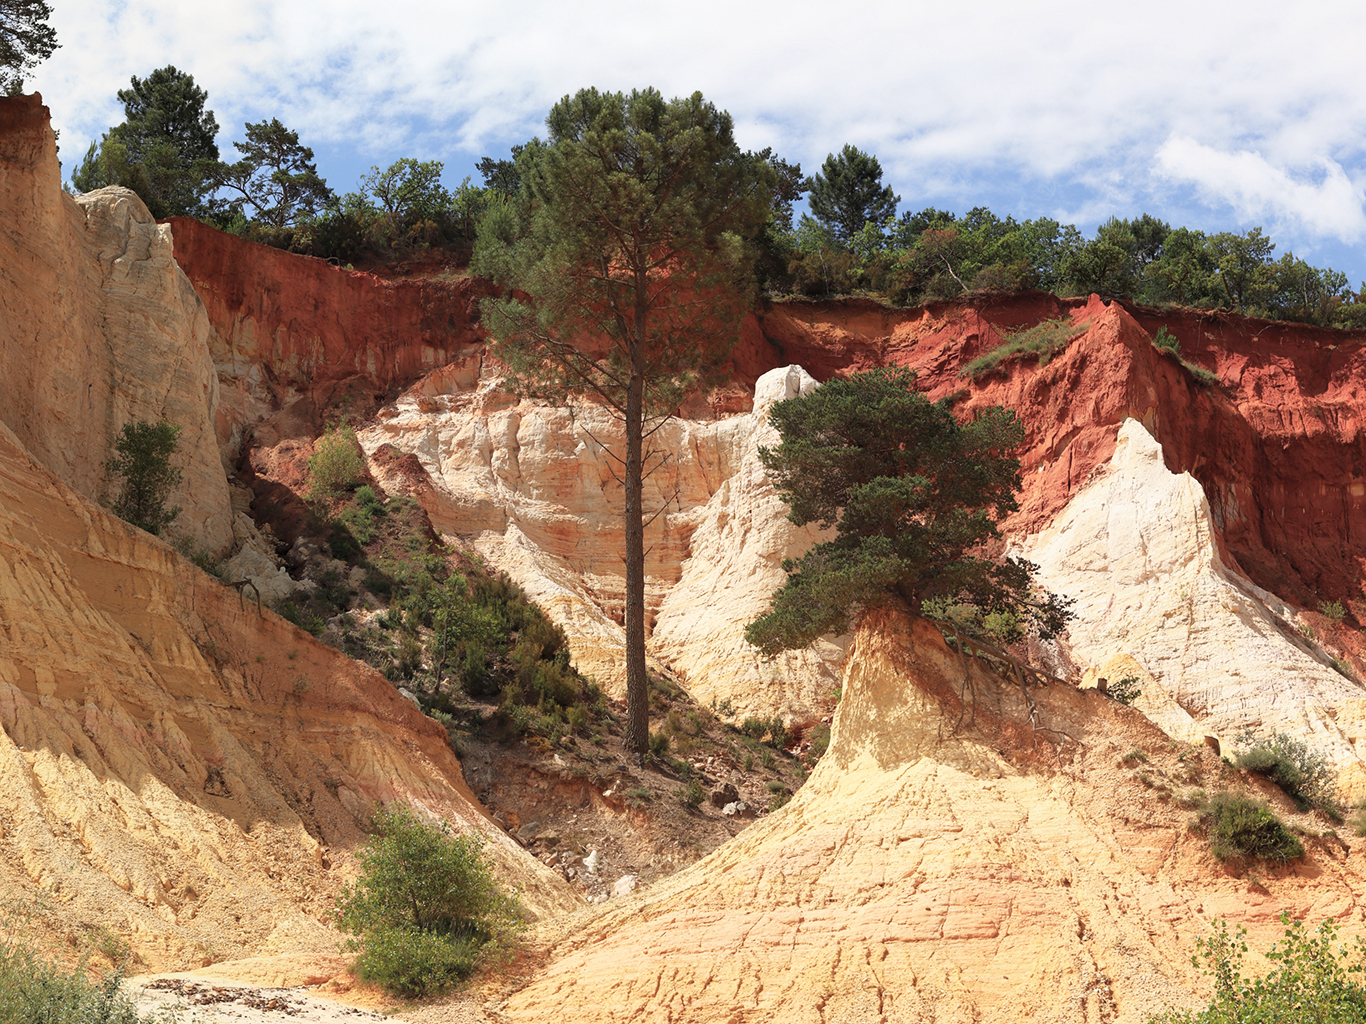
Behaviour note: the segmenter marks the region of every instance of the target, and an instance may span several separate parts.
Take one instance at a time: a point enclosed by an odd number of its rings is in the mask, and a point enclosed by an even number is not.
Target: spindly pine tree
[[[677,409],[688,389],[713,381],[738,340],[741,318],[754,301],[750,242],[769,215],[773,173],[765,160],[737,148],[730,117],[697,94],[667,101],[653,88],[625,94],[586,89],[557,103],[547,118],[549,141],[529,143],[517,156],[518,187],[509,203],[494,209],[482,225],[473,268],[509,288],[509,294],[485,304],[485,318],[514,384],[523,391],[556,400],[588,398],[611,410],[623,425],[623,450],[613,455],[624,493],[625,631],[628,705],[627,744],[642,755],[648,744],[648,683],[645,654],[645,590],[643,478],[647,472],[644,437]]]

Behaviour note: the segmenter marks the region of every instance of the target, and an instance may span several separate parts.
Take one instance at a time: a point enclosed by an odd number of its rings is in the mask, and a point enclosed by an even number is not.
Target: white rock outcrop
[[[1262,734],[1281,731],[1303,738],[1335,759],[1345,769],[1340,782],[1348,793],[1366,789],[1354,727],[1366,690],[1336,671],[1327,655],[1296,632],[1289,607],[1224,566],[1203,488],[1189,473],[1173,474],[1164,464],[1161,446],[1132,418],[1121,425],[1113,458],[1070,502],[1045,530],[1023,543],[1024,555],[1039,564],[1041,582],[1052,590],[1077,598],[1076,617],[1069,630],[1074,655],[1090,668],[1087,677],[1136,675],[1144,691],[1136,706],[1172,736],[1198,743],[1204,735],[1214,735],[1227,752],[1243,729]]]
[[[622,633],[621,491],[611,453],[620,440],[619,425],[596,406],[571,410],[512,400],[486,378],[474,390],[406,397],[382,413],[377,425],[361,433],[361,443],[370,455],[386,442],[417,456],[434,486],[418,493],[438,530],[472,544],[494,568],[505,571],[567,631],[578,668],[613,691],[625,684]],[[672,420],[651,437],[650,447],[667,455],[655,458],[646,483],[646,513],[660,511],[646,532],[649,653],[704,703],[729,701],[738,714],[812,714],[838,689],[844,642],[824,640],[810,649],[767,662],[743,641],[744,626],[768,608],[770,597],[785,579],[782,558],[801,555],[818,537],[813,528],[798,529],[786,519],[787,509],[767,480],[757,449],[778,441],[766,418],[772,402],[810,391],[817,383],[797,365],[772,370],[758,380],[753,412],[718,420]],[[372,469],[384,480],[385,468],[372,459]]]

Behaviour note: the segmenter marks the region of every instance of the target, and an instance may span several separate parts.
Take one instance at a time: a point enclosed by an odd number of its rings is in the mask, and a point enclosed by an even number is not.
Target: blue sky
[[[1366,28],[1359,5],[1171,2],[808,3],[698,0],[690,4],[425,2],[410,0],[227,0],[214,4],[166,0],[51,0],[61,48],[31,80],[52,110],[68,166],[100,132],[123,118],[114,94],[134,75],[171,63],[196,75],[219,119],[225,157],[244,122],[278,116],[315,149],[320,171],[338,191],[351,189],[367,168],[407,156],[445,161],[447,184],[458,184],[481,155],[498,156],[537,132],[552,102],[586,85],[619,90],[653,84],[668,96],[699,91],[733,115],[742,146],[772,147],[810,172],[847,141],[878,155],[905,208],[987,206],[1019,217],[1052,216],[1091,232],[1104,217],[1151,212],[1177,224],[1212,230],[1265,226],[1280,248],[1347,272],[1354,285],[1366,280],[1366,81],[1360,71]]]

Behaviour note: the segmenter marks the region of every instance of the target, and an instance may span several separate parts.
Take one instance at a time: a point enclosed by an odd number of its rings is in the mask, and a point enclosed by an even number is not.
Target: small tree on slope
[[[1000,535],[996,520],[1018,508],[1014,495],[1021,483],[1019,460],[1013,456],[1024,435],[1013,413],[994,406],[968,423],[957,422],[948,399],[933,403],[915,388],[916,373],[907,369],[881,369],[829,381],[809,394],[774,404],[769,419],[782,436],[779,447],[759,451],[796,524],[836,528],[836,538],[813,546],[800,560],[784,560],[788,581],[774,596],[772,610],[748,626],[745,637],[765,654],[806,647],[822,635],[844,633],[860,611],[900,598],[918,613],[925,602],[935,597],[973,606],[983,616],[1006,613],[1029,620],[1042,638],[1057,634],[1070,616],[1068,601],[1034,586],[1035,566],[1022,559],[991,560],[973,552]]]

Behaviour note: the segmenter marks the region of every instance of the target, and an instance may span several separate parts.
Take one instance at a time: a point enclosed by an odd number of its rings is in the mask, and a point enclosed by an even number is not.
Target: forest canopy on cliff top
[[[758,155],[772,164],[777,179],[767,223],[757,240],[755,273],[769,298],[863,295],[896,305],[914,305],[972,294],[1040,289],[1067,295],[1098,294],[1149,303],[1232,310],[1246,315],[1347,328],[1366,327],[1366,282],[1353,290],[1345,274],[1282,252],[1261,228],[1210,233],[1167,223],[1149,215],[1108,219],[1089,237],[1075,226],[1044,217],[1020,221],[979,206],[960,214],[932,207],[899,210],[902,198],[884,183],[878,158],[847,145],[811,176],[768,150]],[[476,166],[482,185],[467,176],[452,190],[443,185],[443,162],[409,157],[370,170],[351,191],[337,193],[317,171],[312,150],[278,119],[245,125],[236,163],[222,161],[212,140],[218,124],[193,76],[168,65],[118,91],[127,117],[93,145],[72,174],[72,186],[82,192],[114,183],[134,189],[157,216],[190,215],[261,243],[378,270],[401,262],[464,267],[483,223],[513,200],[541,147],[535,139],[499,159],[485,157]],[[810,212],[796,214],[805,196]]]

